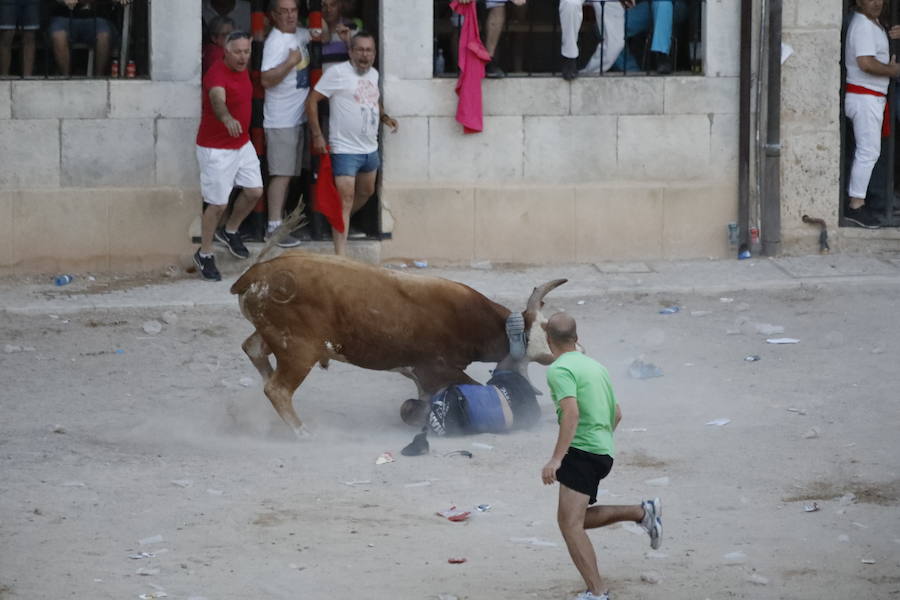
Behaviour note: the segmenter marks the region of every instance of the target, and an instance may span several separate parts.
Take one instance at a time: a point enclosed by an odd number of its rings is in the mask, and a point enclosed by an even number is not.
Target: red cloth
[[[450,4],[453,11],[462,17],[463,23],[460,33],[458,52],[458,64],[460,72],[455,91],[459,97],[456,120],[464,126],[464,133],[475,133],[483,131],[483,115],[481,81],[485,76],[485,64],[492,59],[480,39],[475,2],[461,4],[455,1]]]
[[[857,85],[848,83],[846,85],[846,92],[851,93],[876,96],[881,97],[886,97],[886,94]],[[882,137],[885,138],[890,136],[891,130],[891,124],[890,103],[885,101],[885,107],[882,128]]]
[[[319,155],[319,166],[315,184],[313,209],[324,215],[332,227],[340,232],[344,233],[344,225],[342,211],[342,203],[335,185],[331,163],[330,154],[327,152]]]
[[[239,149],[250,140],[249,134],[252,106],[252,87],[247,69],[237,72],[229,68],[222,59],[213,63],[203,78],[202,91],[202,107],[201,120],[196,140],[197,145],[210,148],[227,149]],[[242,132],[239,137],[231,137],[223,123],[215,116],[209,96],[209,90],[215,87],[224,87],[226,97],[226,105],[230,114],[241,124]]]

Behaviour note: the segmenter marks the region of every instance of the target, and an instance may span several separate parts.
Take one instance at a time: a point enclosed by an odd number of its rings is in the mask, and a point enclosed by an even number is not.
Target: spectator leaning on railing
[[[526,4],[526,0],[485,0],[485,5],[488,11],[485,27],[485,48],[491,56],[491,61],[485,65],[485,75],[490,78],[500,78],[505,77],[505,73],[499,66],[496,61],[497,46],[506,21],[506,3],[511,2],[518,7]],[[474,0],[455,0],[460,4],[468,4]],[[457,26],[462,25],[455,14],[453,23]]]
[[[582,22],[582,4],[590,3],[595,12],[598,30],[602,41],[582,73],[590,74],[614,68],[623,71],[638,71],[641,67],[628,50],[626,43],[629,39],[652,30],[653,34],[650,43],[650,49],[654,57],[656,72],[660,74],[668,74],[672,72],[671,49],[674,24],[684,22],[688,14],[688,2],[684,0],[586,0],[560,0],[559,9],[562,39],[562,77],[569,81],[577,77],[578,35]]]
[[[17,28],[21,30],[22,50],[21,55],[22,77],[30,77],[33,73],[35,54],[35,33],[40,27],[40,0],[0,0],[0,76],[8,76],[10,72],[12,49],[12,45]]]
[[[80,43],[93,47],[95,52],[94,65],[94,76],[106,76],[113,43],[118,34],[110,19],[109,4],[129,4],[132,0],[108,0],[106,10],[102,10],[101,3],[96,0],[58,0],[54,6],[49,28],[56,62],[59,74],[66,77],[70,75],[71,61],[70,51],[71,45]]]

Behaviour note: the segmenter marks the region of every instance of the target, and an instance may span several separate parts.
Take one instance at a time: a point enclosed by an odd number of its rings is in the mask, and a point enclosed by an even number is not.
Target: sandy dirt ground
[[[259,377],[238,346],[252,330],[235,307],[174,310],[164,323],[161,310],[94,311],[63,315],[0,315],[0,512],[0,599],[127,598],[162,596],[178,599],[569,599],[583,589],[555,524],[556,488],[541,486],[539,475],[555,441],[556,423],[541,366],[531,365],[532,381],[544,391],[541,425],[532,431],[464,438],[432,438],[431,455],[406,459],[399,452],[415,433],[399,420],[399,404],[414,393],[412,383],[396,374],[365,371],[339,363],[313,372],[295,396],[295,406],[315,436],[296,441],[262,394]],[[613,599],[900,599],[900,456],[898,370],[900,335],[895,288],[848,287],[781,292],[742,292],[726,303],[718,295],[613,295],[555,300],[550,295],[545,313],[564,308],[578,319],[582,344],[611,371],[624,416],[616,438],[619,451],[611,477],[601,483],[601,503],[634,503],[653,495],[663,498],[664,541],[659,551],[652,553],[646,533],[621,525],[590,532]],[[664,376],[640,381],[629,376],[629,364],[639,356],[661,368]],[[436,516],[436,511],[491,505],[460,524]],[[766,337],[796,337],[798,345],[767,345]],[[471,374],[483,382],[491,365],[472,365]],[[398,460],[377,466],[376,458],[389,450]],[[143,323],[161,322],[160,333],[145,333]],[[682,307],[675,315],[658,314],[669,303]],[[765,335],[766,325],[784,326],[784,333]],[[455,450],[469,450],[474,457],[446,456]]]

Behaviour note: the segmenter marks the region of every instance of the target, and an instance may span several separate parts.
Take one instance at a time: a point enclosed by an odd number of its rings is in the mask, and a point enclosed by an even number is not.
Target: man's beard
[[[370,70],[371,66],[364,66],[364,67],[354,63],[352,63],[354,69],[358,75],[364,75]]]

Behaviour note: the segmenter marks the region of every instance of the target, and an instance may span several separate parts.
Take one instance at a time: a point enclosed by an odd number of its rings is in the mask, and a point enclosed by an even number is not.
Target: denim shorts
[[[61,31],[68,32],[69,43],[79,43],[91,45],[95,43],[97,36],[101,34],[108,34],[113,39],[116,35],[115,28],[108,20],[100,17],[94,18],[80,18],[54,17],[51,21],[49,27],[49,31],[51,35]]]
[[[40,26],[40,0],[0,0],[0,30],[7,30],[19,28],[26,30],[37,30]]]
[[[333,176],[355,176],[359,173],[368,173],[377,170],[380,164],[380,160],[377,151],[367,154],[331,154]]]

